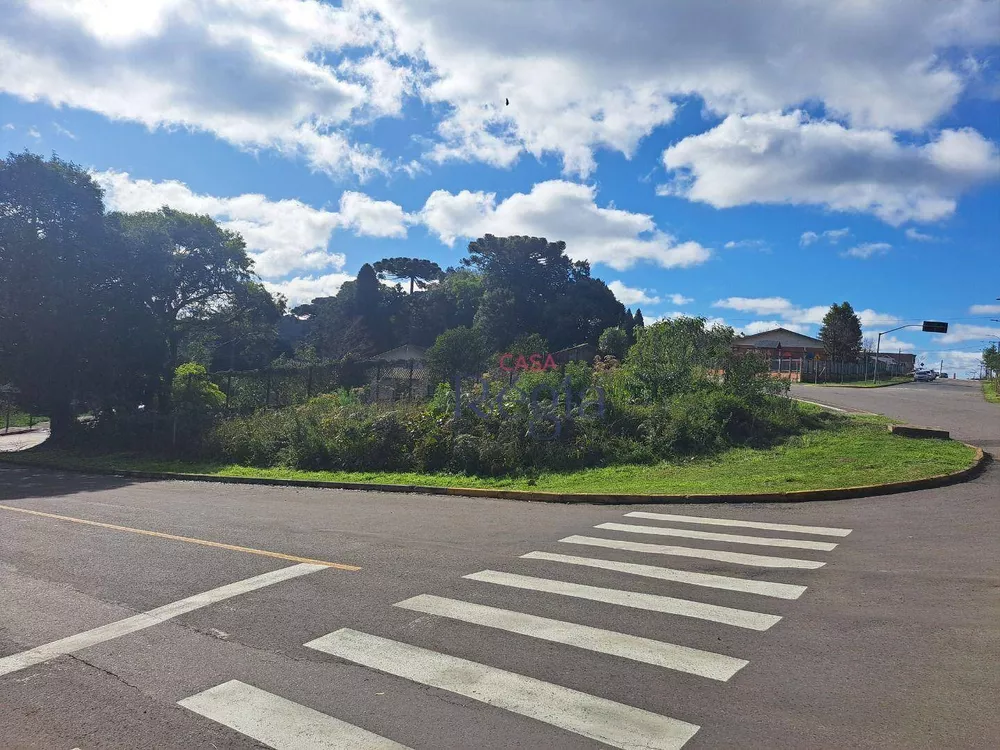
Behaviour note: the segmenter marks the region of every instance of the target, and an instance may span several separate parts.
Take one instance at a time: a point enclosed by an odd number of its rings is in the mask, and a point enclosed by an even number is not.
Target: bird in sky
[[[509,98],[505,98],[505,105],[508,106],[509,106]]]

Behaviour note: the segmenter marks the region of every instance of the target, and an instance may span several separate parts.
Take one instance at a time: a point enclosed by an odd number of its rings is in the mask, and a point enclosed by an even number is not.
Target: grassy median
[[[986,400],[992,403],[1000,404],[1000,394],[997,389],[997,380],[993,379],[988,380],[983,380],[982,383],[983,393]]]
[[[735,448],[716,455],[650,465],[620,465],[563,473],[542,473],[535,477],[490,478],[440,473],[422,474],[407,472],[327,472],[157,460],[124,454],[97,457],[76,455],[43,447],[8,456],[10,460],[65,468],[193,473],[216,476],[262,477],[280,479],[513,489],[572,493],[675,494],[755,493],[847,487],[918,479],[962,470],[973,464],[975,451],[962,443],[949,440],[905,438],[888,433],[889,418],[871,415],[826,415],[823,427],[792,438],[778,446],[766,449]]]

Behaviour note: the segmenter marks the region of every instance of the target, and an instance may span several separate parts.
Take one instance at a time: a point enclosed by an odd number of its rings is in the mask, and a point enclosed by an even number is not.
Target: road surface
[[[995,467],[971,483],[945,489],[862,500],[779,505],[565,506],[482,499],[115,479],[2,467],[0,487],[0,748],[393,748],[762,748],[999,748],[1000,642],[1000,473]],[[796,387],[801,398],[896,415],[907,421],[952,429],[958,437],[996,449],[1000,442],[1000,408],[983,402],[968,384],[939,382],[874,390]]]

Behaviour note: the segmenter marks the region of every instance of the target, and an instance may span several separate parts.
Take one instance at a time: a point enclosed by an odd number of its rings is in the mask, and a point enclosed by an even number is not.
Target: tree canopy
[[[825,350],[833,359],[846,362],[858,360],[862,351],[863,337],[861,322],[850,303],[846,301],[840,304],[833,304],[825,316],[818,336],[823,342]]]

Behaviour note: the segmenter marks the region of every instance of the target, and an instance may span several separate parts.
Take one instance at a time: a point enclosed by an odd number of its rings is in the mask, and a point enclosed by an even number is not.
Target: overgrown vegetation
[[[996,380],[985,380],[981,382],[985,399],[992,403],[1000,404],[1000,391],[998,389]]]
[[[510,377],[487,372],[479,378],[441,383],[428,403],[365,404],[347,390],[314,398],[302,405],[227,416],[219,413],[225,397],[207,378],[203,366],[191,364],[179,368],[173,384],[174,420],[169,447],[162,441],[151,449],[187,458],[261,467],[305,470],[446,472],[474,476],[536,475],[545,471],[565,471],[622,464],[649,464],[685,456],[712,455],[736,446],[766,447],[815,425],[815,416],[783,397],[788,384],[770,377],[763,359],[733,354],[731,328],[707,325],[703,319],[686,318],[661,322],[641,330],[623,362],[607,355],[594,363],[571,362],[559,369],[523,371],[512,386]],[[431,364],[442,375],[455,375],[463,363],[482,367],[485,349],[475,350],[476,330],[459,328],[443,336]],[[106,451],[137,442],[137,435],[123,436],[98,422],[80,440],[81,449]],[[513,344],[530,348],[538,343],[530,340]]]
[[[974,450],[956,441],[908,439],[891,434],[886,430],[887,419],[875,416],[842,415],[813,411],[813,428],[768,449],[733,447],[713,456],[683,458],[643,465],[627,464],[568,472],[540,472],[534,476],[478,477],[442,472],[428,474],[409,471],[309,471],[281,466],[265,468],[228,463],[151,459],[128,454],[87,456],[59,451],[19,453],[15,460],[70,468],[194,473],[217,476],[261,477],[277,479],[479,488],[522,489],[551,492],[650,494],[750,493],[834,488],[919,479],[958,471],[972,465]]]

